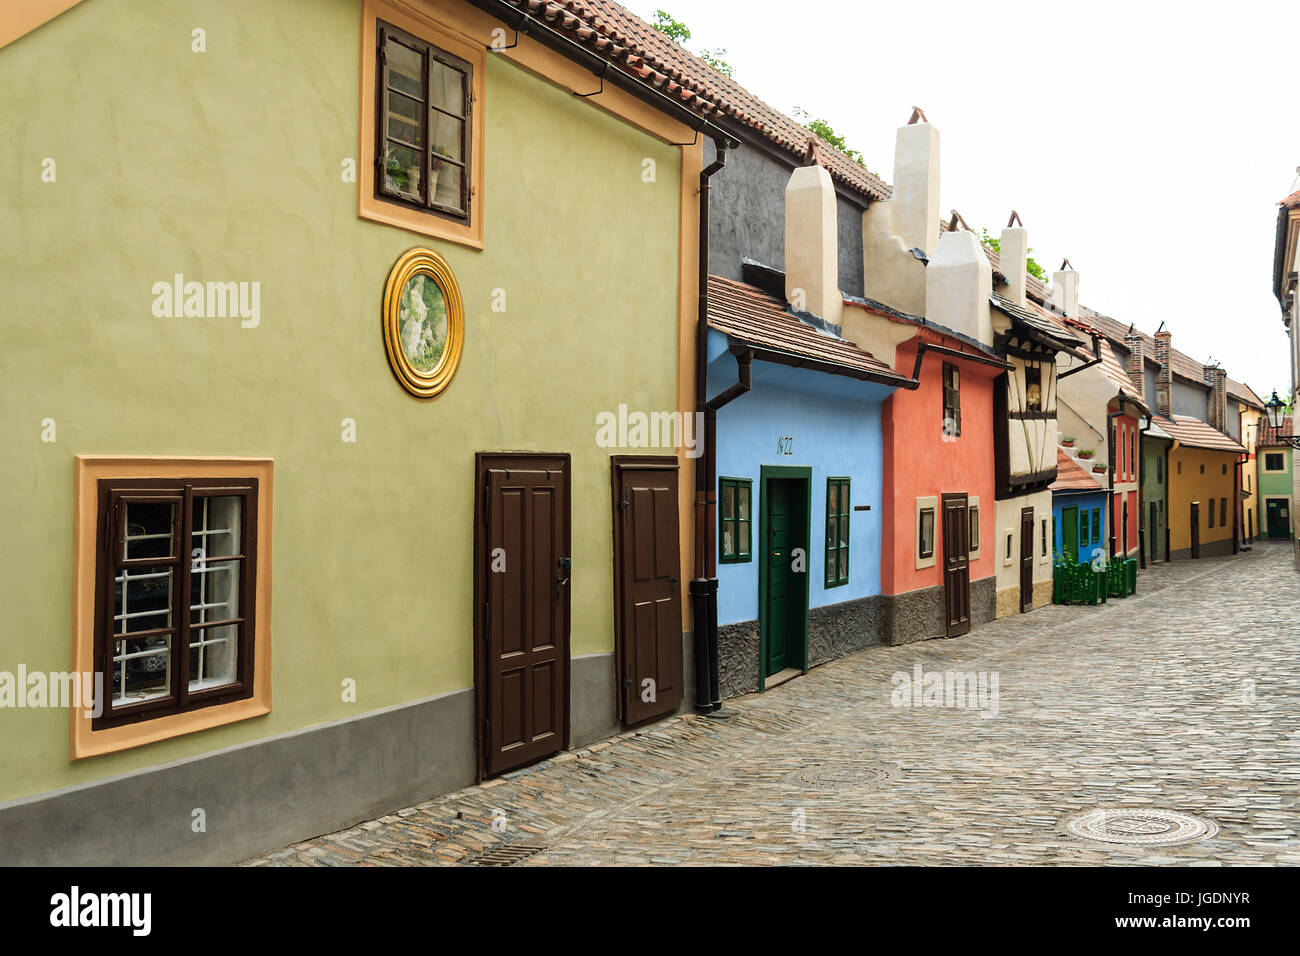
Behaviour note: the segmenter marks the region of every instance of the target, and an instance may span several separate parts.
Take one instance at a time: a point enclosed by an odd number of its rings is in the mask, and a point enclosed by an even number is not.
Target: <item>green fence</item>
[[[1093,605],[1106,602],[1109,597],[1124,597],[1136,593],[1138,561],[1134,558],[1111,562],[1102,571],[1095,571],[1091,564],[1076,564],[1070,555],[1064,553],[1054,565],[1053,602],[1057,604],[1084,604]]]

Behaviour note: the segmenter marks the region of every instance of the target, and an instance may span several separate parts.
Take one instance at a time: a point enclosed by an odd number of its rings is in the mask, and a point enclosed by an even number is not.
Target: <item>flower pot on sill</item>
[[[1108,470],[1108,466],[1103,464],[1094,464],[1093,469],[1092,469],[1094,473],[1104,474]]]
[[[1065,447],[1075,447],[1075,439],[1065,439],[1060,443]]]

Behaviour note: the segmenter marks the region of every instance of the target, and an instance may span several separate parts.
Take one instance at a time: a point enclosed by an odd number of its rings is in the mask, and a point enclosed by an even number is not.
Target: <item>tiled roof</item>
[[[1278,205],[1285,208],[1291,208],[1300,207],[1300,190],[1283,199]]]
[[[1057,479],[1049,486],[1049,490],[1056,492],[1067,491],[1101,491],[1105,487],[1095,479],[1065,452],[1059,445],[1057,451]]]
[[[1128,331],[1128,325],[1081,305],[1079,316],[1113,342],[1122,346]],[[1174,375],[1204,387],[1208,387],[1204,377],[1205,366],[1179,350],[1172,348],[1170,362]],[[1245,403],[1263,407],[1263,403],[1250,387],[1228,378],[1226,382],[1226,393],[1231,397]],[[1144,359],[1154,362],[1155,340],[1151,335],[1134,330],[1143,339]]]
[[[812,133],[808,129],[772,107],[613,0],[503,0],[514,7],[546,22],[550,27],[564,33],[633,76],[712,120],[725,117],[787,151],[800,164],[806,158]],[[823,140],[817,139],[819,161],[835,179],[869,199],[889,199],[891,189],[884,181]]]
[[[1176,415],[1171,418],[1159,415],[1153,415],[1153,421],[1180,444],[1191,447],[1244,454],[1247,450],[1232,438],[1203,421],[1193,417]]]
[[[1281,446],[1286,444],[1278,440],[1278,435],[1294,435],[1293,426],[1294,425],[1292,416],[1285,416],[1280,429],[1273,429],[1265,418],[1261,420],[1259,434],[1258,447],[1270,447]]]
[[[989,299],[995,308],[1011,318],[1013,322],[1053,341],[1066,348],[1082,344],[1082,340],[1065,326],[1051,321],[1042,312],[1022,307],[997,294],[992,294]]]
[[[708,325],[747,345],[792,357],[840,367],[860,378],[866,372],[873,378],[896,379],[900,383],[912,381],[851,343],[823,332],[800,320],[785,308],[785,303],[757,287],[711,274],[708,286]]]

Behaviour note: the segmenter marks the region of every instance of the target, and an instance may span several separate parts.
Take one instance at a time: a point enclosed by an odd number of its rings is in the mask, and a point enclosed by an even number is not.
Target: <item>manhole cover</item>
[[[504,845],[485,852],[471,863],[476,866],[510,866],[541,851],[543,847],[511,845]]]
[[[817,790],[840,790],[877,785],[887,780],[891,774],[886,770],[872,765],[856,763],[836,763],[834,764],[814,764],[795,771],[786,776],[789,782]]]
[[[1066,823],[1067,831],[1077,836],[1108,843],[1147,846],[1168,846],[1196,842],[1214,836],[1219,830],[1218,825],[1211,821],[1168,810],[1141,808],[1096,809]]]

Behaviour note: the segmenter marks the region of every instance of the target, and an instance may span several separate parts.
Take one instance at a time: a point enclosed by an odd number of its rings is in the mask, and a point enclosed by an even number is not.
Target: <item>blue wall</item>
[[[717,476],[752,479],[752,561],[739,564],[719,564],[718,624],[727,624],[758,619],[758,569],[762,550],[759,534],[761,466],[811,466],[811,512],[809,532],[810,608],[833,604],[880,594],[882,467],[881,404],[895,389],[840,376],[798,369],[756,360],[752,366],[752,389],[718,411],[717,436]],[[870,511],[850,511],[849,583],[828,589],[825,585],[826,478],[851,477],[851,505],[870,505]],[[710,398],[737,381],[736,361],[726,350],[726,336],[710,329],[708,390]],[[778,453],[778,439],[792,436],[791,455]]]
[[[1060,554],[1064,543],[1063,512],[1069,508],[1078,508],[1080,513],[1076,519],[1081,524],[1082,513],[1086,508],[1089,513],[1089,542],[1086,547],[1082,543],[1081,528],[1076,528],[1076,534],[1080,543],[1078,550],[1078,563],[1091,563],[1094,548],[1106,549],[1106,493],[1102,491],[1077,493],[1053,493],[1053,511],[1055,530],[1055,553]],[[1102,527],[1096,528],[1092,519],[1092,511],[1098,511]]]

